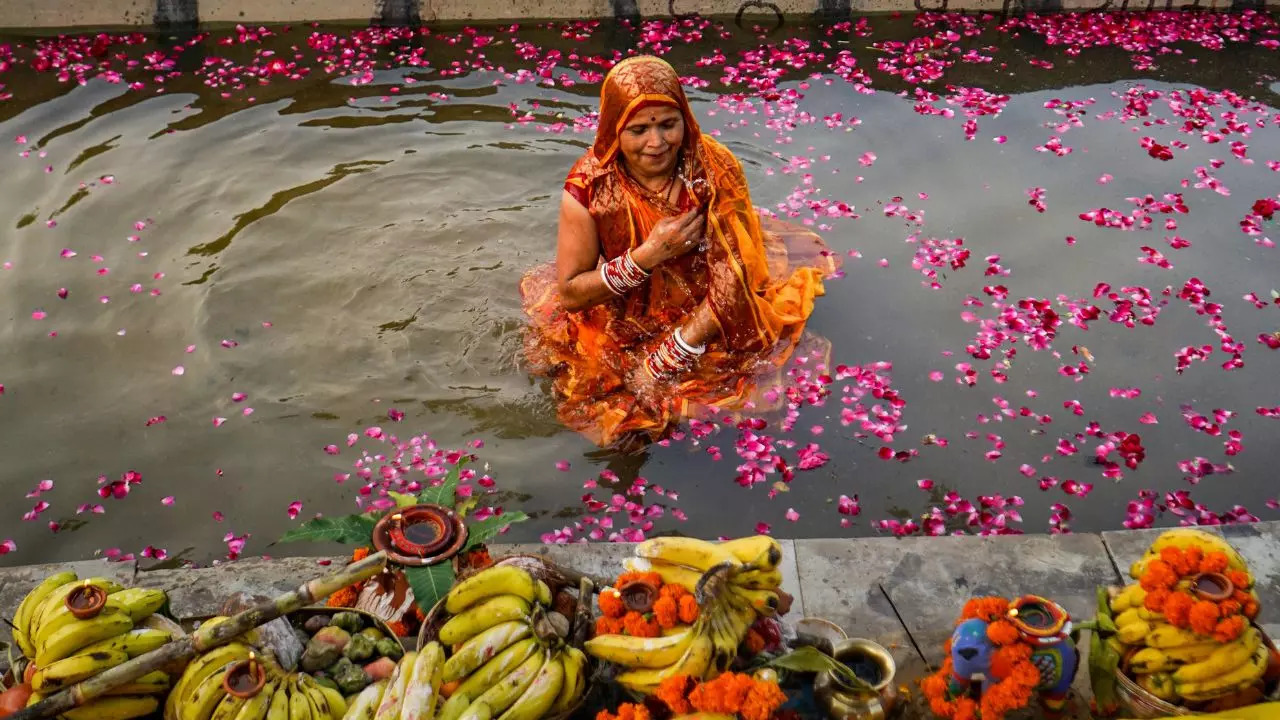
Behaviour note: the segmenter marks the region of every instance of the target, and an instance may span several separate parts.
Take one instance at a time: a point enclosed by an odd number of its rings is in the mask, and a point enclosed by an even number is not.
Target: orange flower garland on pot
[[[685,587],[675,584],[664,584],[660,575],[652,572],[628,572],[620,575],[612,588],[606,588],[599,593],[597,602],[602,614],[596,621],[595,634],[622,634],[638,637],[658,637],[662,632],[683,624],[692,624],[698,617],[699,607],[695,598]]]
[[[658,702],[659,713],[678,717],[695,713],[720,714],[734,716],[742,720],[770,720],[788,698],[776,682],[738,673],[725,673],[712,680],[699,682],[685,675],[674,676],[662,682],[650,700]],[[652,720],[654,714],[645,704],[627,703],[620,706],[615,714],[603,709],[597,715],[595,720]]]
[[[1218,551],[1206,552],[1196,547],[1186,548],[1166,547],[1161,550],[1159,559],[1149,561],[1138,582],[1146,593],[1143,605],[1152,612],[1162,614],[1171,625],[1213,638],[1222,643],[1228,643],[1239,637],[1259,611],[1258,603],[1247,589],[1251,580],[1245,572],[1230,570],[1226,554]]]

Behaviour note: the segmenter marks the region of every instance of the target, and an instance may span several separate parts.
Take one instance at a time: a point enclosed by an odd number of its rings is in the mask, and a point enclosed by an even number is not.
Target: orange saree
[[[718,141],[701,134],[674,68],[653,56],[622,61],[609,72],[602,90],[599,126],[594,146],[572,168],[564,188],[586,206],[597,226],[602,262],[641,245],[658,220],[690,210],[700,198],[710,197],[706,242],[702,248],[656,267],[645,284],[627,294],[579,312],[566,312],[560,303],[554,264],[544,264],[529,271],[520,281],[522,304],[530,321],[525,338],[525,353],[532,373],[552,379],[560,421],[603,447],[630,433],[642,433],[655,440],[701,408],[735,409],[745,404],[762,376],[777,372],[794,351],[827,274],[836,269],[836,260],[817,235],[794,225],[760,218],[752,204],[740,161]],[[638,110],[656,104],[679,108],[684,117],[685,134],[678,170],[684,189],[675,205],[642,187],[629,176],[618,153],[618,135]],[[627,389],[626,378],[670,331],[703,301],[708,301],[720,331],[694,369],[665,389],[659,407],[642,406]]]

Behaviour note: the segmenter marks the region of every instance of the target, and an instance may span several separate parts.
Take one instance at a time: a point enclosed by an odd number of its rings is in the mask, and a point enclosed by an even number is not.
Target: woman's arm
[[[598,272],[600,245],[594,221],[586,208],[565,190],[560,204],[556,267],[561,298],[565,309],[571,311],[580,311],[615,297]]]
[[[721,331],[710,304],[709,300],[703,300],[679,326],[681,337],[685,342],[692,346],[703,346],[720,336]]]

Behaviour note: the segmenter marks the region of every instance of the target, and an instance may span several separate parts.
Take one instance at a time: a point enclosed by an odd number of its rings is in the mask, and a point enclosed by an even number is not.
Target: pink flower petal
[[[1145,424],[1157,424],[1158,420],[1156,416],[1150,412],[1145,413],[1139,418],[1139,422]]]
[[[789,521],[794,522],[798,521],[800,516],[798,512],[792,508],[788,508],[785,514],[785,518]]]
[[[162,498],[161,503],[166,506],[171,506],[174,504],[175,500],[174,496],[170,495],[171,496],[166,496]]]
[[[181,365],[178,365],[171,371],[174,376],[181,376],[185,374],[185,367]]]
[[[560,460],[555,463],[555,468],[560,471],[565,472],[569,471],[570,467],[570,463],[566,460]]]

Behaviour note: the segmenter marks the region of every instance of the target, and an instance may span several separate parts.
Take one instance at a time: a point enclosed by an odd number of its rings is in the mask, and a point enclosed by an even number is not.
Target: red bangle
[[[673,332],[651,353],[647,356],[644,362],[645,369],[654,379],[665,380],[673,378],[692,368],[696,362],[699,356],[686,350]]]
[[[651,275],[637,264],[631,256],[631,250],[626,252],[604,263],[600,268],[601,278],[610,291],[617,295],[623,295],[641,285]]]

